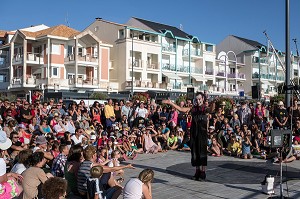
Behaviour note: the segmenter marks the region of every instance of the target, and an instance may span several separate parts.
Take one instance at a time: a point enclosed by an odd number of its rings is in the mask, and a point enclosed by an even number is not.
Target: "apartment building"
[[[196,91],[205,89],[213,92],[215,88],[215,61],[216,57],[215,46],[216,45],[202,42],[195,36],[193,36],[176,27],[133,17],[125,24],[120,24],[97,18],[87,29],[94,33],[102,41],[115,45],[111,50],[112,67],[110,69],[110,82],[119,82],[119,91],[126,91],[130,92],[133,87],[134,92],[147,91],[161,91],[186,92],[187,87],[194,87]]]
[[[63,97],[75,97],[79,95],[83,96],[88,91],[108,91],[110,55],[110,48],[113,46],[101,42],[91,31],[87,30],[80,32],[66,26],[62,25],[51,27],[43,25],[40,25],[9,32],[2,33],[0,36],[2,43],[0,47],[0,80],[4,81],[0,85],[0,90],[12,94],[21,96],[27,94],[32,90],[41,90],[50,96]]]
[[[230,60],[237,61],[237,63],[243,63],[240,68],[239,66],[235,67],[238,68],[240,73],[236,74],[232,68],[231,73],[235,73],[235,77],[241,76],[247,80],[237,84],[239,86],[244,88],[246,94],[252,96],[252,86],[261,85],[261,90],[260,88],[262,98],[268,98],[277,94],[277,86],[285,81],[285,74],[280,62],[284,64],[285,56],[283,52],[277,51],[279,58],[278,60],[274,53],[267,46],[255,41],[233,35],[229,35],[219,44],[217,46],[217,53],[225,52],[229,52],[228,54],[234,55],[234,59],[230,57]],[[292,68],[294,69],[293,75],[298,75],[298,71],[296,62],[295,60]],[[234,87],[229,86],[229,90]],[[230,82],[227,83],[230,85]]]

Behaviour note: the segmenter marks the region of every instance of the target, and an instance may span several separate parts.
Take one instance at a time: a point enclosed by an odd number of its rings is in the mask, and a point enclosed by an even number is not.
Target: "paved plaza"
[[[261,192],[261,187],[260,183],[263,181],[266,174],[277,176],[275,179],[275,194],[279,194],[279,174],[280,168],[279,164],[274,164],[269,161],[259,159],[245,160],[227,156],[217,157],[208,157],[207,181],[203,182],[199,181],[194,181],[190,179],[194,173],[194,169],[190,164],[190,152],[167,151],[167,153],[151,154],[141,154],[135,160],[127,161],[134,165],[137,169],[125,171],[125,181],[123,186],[130,177],[137,177],[140,171],[146,168],[150,168],[154,170],[155,174],[155,179],[153,185],[153,199],[175,199],[204,198],[208,199],[219,198],[227,199],[250,198],[267,199],[269,196]],[[300,181],[300,161],[295,161],[291,163],[283,165],[284,177],[284,195],[287,195],[287,188],[290,197],[296,198],[300,198],[300,193],[299,189]],[[286,175],[288,178],[286,181]]]

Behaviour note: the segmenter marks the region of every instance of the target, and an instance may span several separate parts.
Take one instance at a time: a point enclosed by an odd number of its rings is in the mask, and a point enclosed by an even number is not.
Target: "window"
[[[53,54],[60,55],[61,51],[61,46],[58,44],[52,44],[51,50],[51,54]]]
[[[52,76],[54,77],[58,77],[59,75],[59,68],[57,67],[52,67]]]
[[[75,74],[73,73],[68,73],[68,74],[67,78],[70,79],[74,79],[75,78]]]
[[[73,54],[73,46],[69,45],[68,44],[68,48],[67,52],[68,56]]]
[[[213,46],[211,45],[206,44],[205,50],[211,52],[213,52]]]
[[[119,31],[119,39],[123,39],[124,37],[124,30],[122,29],[120,30]]]
[[[78,55],[83,56],[83,48],[78,48]]]

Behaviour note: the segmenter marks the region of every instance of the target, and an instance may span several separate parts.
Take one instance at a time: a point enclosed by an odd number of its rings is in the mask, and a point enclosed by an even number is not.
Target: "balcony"
[[[178,66],[176,70],[178,71],[176,72],[180,72],[189,73],[189,67],[187,66]]]
[[[200,85],[199,86],[199,90],[201,91],[208,90],[208,86],[206,85],[202,85],[204,84]]]
[[[11,84],[14,86],[21,86],[22,84],[22,82],[23,78],[21,77],[13,77],[11,81]]]
[[[182,51],[182,55],[183,59],[188,60],[190,56],[191,58],[192,59],[200,59],[202,56],[201,50],[199,49],[190,49],[192,50],[187,49],[183,49]]]
[[[0,69],[8,69],[9,67],[9,62],[7,58],[3,58],[5,59],[0,60]]]
[[[176,52],[176,48],[172,45],[164,44],[162,46],[162,51],[165,52],[175,53]]]
[[[31,64],[35,64],[39,65],[44,64],[44,60],[42,54],[38,53],[36,53],[28,52],[27,55],[27,62]]]
[[[151,62],[150,64],[147,60],[146,65],[147,63],[147,69],[159,70],[159,63]]]
[[[234,73],[231,73],[227,74],[228,79],[229,78],[232,78],[245,79],[245,74],[241,73],[236,73],[238,74]]]
[[[93,64],[98,64],[98,60],[95,56],[88,53],[84,55],[82,54],[80,54],[77,56],[78,64],[86,64],[84,63]],[[69,62],[74,63],[75,61],[75,56],[74,54],[70,54],[64,59],[67,63]]]
[[[150,89],[148,88],[152,89],[151,88],[155,89],[159,89],[163,86],[160,83],[156,82],[148,81],[144,81],[136,80],[134,81],[133,82],[133,87],[141,88]],[[131,88],[132,82],[133,81],[127,81],[125,82],[125,86],[127,89]]]
[[[203,69],[202,68],[192,67],[191,68],[191,73],[202,74],[203,74]]]
[[[87,86],[98,86],[97,79],[93,78],[87,78],[85,79],[79,78],[78,77],[76,86],[84,87]],[[75,80],[74,82],[76,82]]]
[[[143,65],[142,67],[142,60],[140,59],[134,59],[133,63],[132,63],[132,59],[129,59],[128,62],[129,68],[132,68],[132,64],[135,69],[142,69]]]
[[[177,71],[174,69],[176,69],[174,64],[164,63],[162,63],[162,70],[173,71]]]
[[[257,57],[253,57],[252,59],[252,63],[258,64],[260,62],[262,64],[269,64],[269,59],[265,57],[264,58],[260,58],[260,59]]]
[[[262,79],[266,79],[272,81],[277,81],[275,80],[279,81],[283,81],[285,80],[284,76],[276,75],[278,76],[271,74],[261,74],[260,77]],[[252,77],[253,79],[257,79],[259,78],[259,74],[258,73],[254,73],[253,75],[252,73]]]
[[[213,75],[213,71],[209,70],[206,70],[205,73],[207,75]]]
[[[220,77],[225,78],[226,77],[225,72],[226,71],[218,71],[216,74],[217,77]]]
[[[172,85],[172,89],[174,89],[181,90],[182,86],[182,84],[180,83],[175,83]]]
[[[13,57],[13,61],[12,59],[13,64],[20,63],[24,62],[23,61],[23,53],[22,55],[20,54],[15,54]]]

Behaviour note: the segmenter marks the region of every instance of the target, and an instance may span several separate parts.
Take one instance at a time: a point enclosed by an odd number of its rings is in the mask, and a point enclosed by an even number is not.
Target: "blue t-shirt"
[[[162,130],[162,134],[164,134],[170,131],[170,130],[167,126],[166,128]]]
[[[242,154],[244,155],[251,154],[250,144],[247,144],[244,140],[242,143]]]

